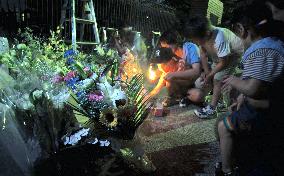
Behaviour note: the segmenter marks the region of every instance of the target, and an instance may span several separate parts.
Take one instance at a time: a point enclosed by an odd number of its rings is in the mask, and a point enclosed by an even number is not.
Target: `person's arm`
[[[161,78],[160,76],[158,83],[155,87],[150,93],[149,95],[152,97],[156,96],[166,84],[166,80],[165,82],[164,77],[166,75],[164,72],[161,74]]]
[[[226,58],[220,58],[218,63],[216,64],[216,68],[215,66],[208,74],[207,77],[213,78],[215,74],[221,71],[225,68],[226,68],[229,63],[230,63],[230,61],[228,57],[224,57]]]
[[[263,81],[256,79],[253,78],[244,80],[234,76],[230,76],[223,81],[224,85],[222,87],[223,90],[225,87],[230,86],[246,96],[253,98],[257,98],[261,97],[266,90],[266,87]]]
[[[169,81],[173,79],[182,79],[186,80],[188,79],[193,80],[191,79],[196,79],[200,76],[201,72],[201,68],[200,63],[194,63],[193,65],[192,63],[192,68],[187,70],[175,72],[172,72],[165,75],[164,78],[165,80]]]
[[[183,51],[184,57],[179,62],[179,68],[177,72],[167,74],[165,77],[166,80],[172,80],[173,78],[187,80],[194,80],[198,78],[200,76],[201,72],[200,55],[200,51],[197,45],[188,42],[183,45]],[[191,65],[191,68],[189,69],[185,69],[186,65]]]
[[[126,48],[122,46],[122,45],[119,38],[115,38],[115,46],[117,49],[119,53],[119,54],[123,55],[126,51]]]
[[[208,59],[205,49],[202,47],[200,47],[200,54],[201,64],[204,71],[204,72],[208,74],[210,71],[208,64]]]
[[[237,97],[236,102],[235,102],[228,107],[229,112],[231,113],[235,111],[238,111],[244,102],[244,96],[245,95],[241,94]]]
[[[223,70],[224,69],[229,65],[231,57],[230,59],[231,52],[230,45],[230,44],[226,37],[225,37],[224,33],[219,31],[215,39],[214,48],[217,55],[219,59],[217,60],[219,61],[213,69],[207,74],[206,75],[205,82],[207,82],[213,78],[215,74]]]

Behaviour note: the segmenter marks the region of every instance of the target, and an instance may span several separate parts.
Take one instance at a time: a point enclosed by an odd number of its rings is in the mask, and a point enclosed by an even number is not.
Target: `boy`
[[[202,66],[204,71],[202,74],[201,79],[203,88],[209,87],[207,86],[213,82],[213,91],[212,100],[209,105],[205,107],[194,111],[196,115],[201,118],[207,118],[214,115],[217,104],[219,99],[221,95],[221,81],[225,75],[231,74],[235,69],[243,52],[243,48],[242,41],[234,33],[227,29],[213,26],[206,17],[194,17],[187,20],[185,24],[184,29],[185,37],[189,38],[200,46],[201,58]],[[212,59],[213,63],[212,65],[212,69],[209,69],[208,62],[208,58]]]
[[[235,111],[218,123],[218,131],[220,142],[223,175],[234,175],[232,152],[236,136],[237,137],[244,134],[248,135],[253,134],[260,137],[264,137],[268,128],[266,128],[272,124],[273,118],[268,120],[268,109],[271,102],[268,101],[268,96],[271,89],[272,83],[276,78],[280,76],[284,69],[284,43],[280,40],[272,36],[274,28],[269,25],[272,20],[271,11],[264,5],[252,4],[244,8],[238,10],[234,13],[235,17],[233,18],[235,25],[236,34],[241,38],[246,48],[247,48],[242,58],[243,73],[241,78],[237,78],[233,76],[227,77],[223,82],[222,89],[226,89],[229,87],[235,89],[241,93],[236,104],[233,104],[236,106]],[[259,157],[266,154],[261,150],[254,150]],[[261,140],[261,144],[268,141]],[[249,146],[251,148],[257,146]],[[264,158],[264,162],[268,162]],[[244,143],[243,145],[248,145]]]
[[[167,107],[178,103],[177,99],[182,98],[187,95],[187,92],[189,88],[193,87],[195,81],[200,75],[200,60],[198,47],[194,43],[187,42],[181,45],[181,38],[179,34],[175,31],[165,31],[161,36],[159,40],[162,48],[156,52],[157,57],[152,61],[158,63],[159,70],[163,73],[160,77],[159,81],[155,88],[150,92],[150,96],[153,97],[157,95],[164,86],[166,86],[168,91],[168,96],[163,102],[163,106]],[[192,101],[201,101],[197,98],[200,96],[191,94],[189,97]]]

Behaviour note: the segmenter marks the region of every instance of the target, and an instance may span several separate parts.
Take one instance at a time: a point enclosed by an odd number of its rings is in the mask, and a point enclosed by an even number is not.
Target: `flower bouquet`
[[[87,117],[89,119],[87,123],[96,133],[103,132],[104,137],[117,137],[123,139],[133,139],[136,130],[143,121],[148,115],[151,104],[146,98],[148,93],[144,91],[143,86],[144,80],[144,76],[140,74],[135,76],[128,82],[124,82],[118,79],[118,75],[109,74],[113,69],[112,63],[101,67],[100,69],[96,69],[96,67],[88,66],[84,66],[79,61],[75,61],[76,53],[70,49],[66,54],[67,63],[70,69],[70,71],[65,75],[56,75],[54,78],[54,82],[61,83],[65,83],[72,93],[71,94],[72,99],[69,101],[69,105],[73,108],[75,114]]]
[[[119,79],[116,62],[110,62],[99,67],[96,65],[84,64],[76,60],[76,53],[72,50],[68,50],[65,54],[67,64],[70,71],[65,74],[58,74],[54,77],[54,81],[58,84],[64,84],[70,89],[70,99],[68,103],[73,110],[74,114],[80,117],[88,117],[87,121],[81,128],[62,137],[64,145],[70,146],[66,148],[72,148],[94,145],[94,147],[108,148],[111,147],[119,157],[124,159],[128,163],[134,164],[140,171],[149,172],[155,170],[153,165],[142,151],[134,138],[136,130],[142,123],[148,115],[152,106],[146,97],[148,94],[143,88],[144,78],[143,74],[135,75],[129,82],[125,82]]]

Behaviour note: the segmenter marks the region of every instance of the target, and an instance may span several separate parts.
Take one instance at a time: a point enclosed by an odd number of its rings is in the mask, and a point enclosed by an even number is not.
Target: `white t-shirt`
[[[240,59],[244,51],[243,43],[242,42],[240,38],[236,36],[233,32],[228,29],[219,27],[214,27],[213,35],[215,38],[213,41],[213,47],[211,42],[210,42],[203,47],[205,49],[207,56],[213,60],[213,62],[217,63],[219,59],[221,59],[228,56],[233,60],[237,62],[241,60]]]

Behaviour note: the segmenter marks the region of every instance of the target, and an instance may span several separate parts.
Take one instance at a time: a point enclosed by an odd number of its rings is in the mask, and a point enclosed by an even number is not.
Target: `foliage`
[[[22,70],[28,70],[32,72],[35,72],[39,74],[43,74],[47,72],[47,69],[51,71],[48,72],[65,72],[68,70],[65,66],[64,53],[70,46],[68,46],[58,37],[60,29],[58,28],[56,32],[51,31],[51,37],[46,40],[35,37],[32,33],[31,29],[27,28],[23,33],[20,29],[19,34],[21,41],[16,40],[13,46],[10,51],[0,56],[0,64],[5,64],[8,68],[18,72]],[[82,59],[85,56],[80,55]]]

